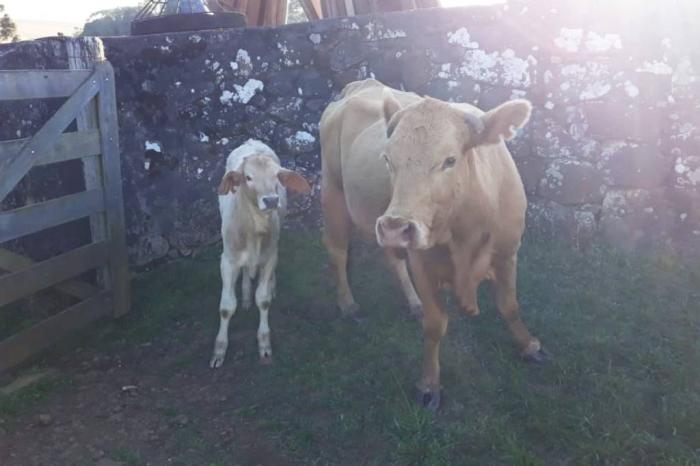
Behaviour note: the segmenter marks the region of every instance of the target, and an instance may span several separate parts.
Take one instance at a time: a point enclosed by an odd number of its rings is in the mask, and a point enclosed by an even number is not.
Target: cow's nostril
[[[408,222],[404,227],[401,233],[402,239],[403,239],[409,242],[412,240],[415,233],[415,226],[412,222]]]

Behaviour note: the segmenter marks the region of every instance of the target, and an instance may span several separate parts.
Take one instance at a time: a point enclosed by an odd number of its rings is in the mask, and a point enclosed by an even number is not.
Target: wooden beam
[[[104,203],[104,192],[100,189],[93,189],[30,205],[13,210],[0,212],[0,243],[8,241],[88,216],[95,213],[105,210]]]
[[[62,97],[67,97],[74,93],[91,74],[90,70],[77,71],[63,70],[13,70],[9,71],[0,71],[0,100],[9,100],[38,99]]]
[[[108,315],[111,308],[112,298],[112,293],[108,291],[103,291],[98,294],[38,323],[31,327],[0,342],[0,373],[16,366],[42,350],[47,348],[69,334],[102,317]]]
[[[38,263],[29,268],[16,272],[0,276],[0,307],[44,289],[65,281],[89,270],[94,269],[108,261],[112,245],[108,242],[101,242],[87,245]]]
[[[102,88],[97,98],[98,102],[98,119],[103,161],[103,180],[105,195],[104,199],[108,233],[112,247],[110,258],[110,284],[114,294],[114,316],[118,317],[128,312],[130,305],[130,279],[128,265],[128,251],[126,245],[126,231],[123,199],[117,111],[114,72],[109,62],[105,62],[105,68],[102,78]]]
[[[275,25],[282,25],[286,24],[287,20],[288,10],[288,0],[279,0],[279,5],[275,22]]]
[[[262,0],[246,0],[246,7],[247,25],[250,27],[260,26],[262,23]]]
[[[85,39],[81,41],[67,41],[66,46],[70,69],[92,69],[96,62],[105,61],[102,42],[98,37],[91,40]],[[76,119],[77,126],[79,131],[94,131],[96,135],[96,142],[99,154],[101,148],[100,137],[98,129],[97,100],[93,98],[78,115]],[[86,157],[82,159],[85,190],[101,189],[103,185],[102,160],[97,157]],[[105,212],[99,212],[90,216],[91,242],[98,242],[108,238]],[[97,271],[97,280],[102,288],[108,289],[110,280],[109,273],[109,267],[106,265]]]
[[[311,21],[319,20],[323,18],[323,12],[321,4],[321,0],[300,0],[301,5],[308,19]]]
[[[84,281],[76,279],[70,279],[55,286],[56,289],[68,295],[83,300],[98,293],[100,289]],[[30,268],[36,264],[33,260],[21,255],[5,249],[0,249],[0,269],[10,272],[18,272]]]
[[[44,165],[66,161],[74,159],[98,155],[100,152],[99,131],[95,130],[64,133],[60,135],[55,145],[40,153],[34,164],[36,166]],[[21,139],[9,140],[0,141],[0,160],[8,158],[13,154],[17,153],[31,138],[25,138]]]
[[[345,10],[346,16],[355,16],[355,8],[353,2],[353,0],[344,0]]]
[[[41,153],[54,146],[58,138],[83,108],[99,91],[102,79],[105,73],[106,67],[102,63],[96,65],[92,73],[68,99],[61,107],[23,147],[18,153],[6,159],[0,160],[0,198],[0,202],[4,199],[34,164]]]

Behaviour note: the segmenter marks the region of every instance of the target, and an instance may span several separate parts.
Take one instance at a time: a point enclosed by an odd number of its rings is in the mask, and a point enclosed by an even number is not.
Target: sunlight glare
[[[466,6],[473,5],[485,5],[492,4],[505,3],[505,0],[441,0],[441,6],[446,7]]]

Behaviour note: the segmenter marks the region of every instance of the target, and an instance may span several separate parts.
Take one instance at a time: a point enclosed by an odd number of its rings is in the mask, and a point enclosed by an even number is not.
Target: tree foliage
[[[131,22],[141,8],[139,5],[132,7],[121,7],[97,11],[89,16],[87,21],[80,35],[85,36],[106,36],[129,35]]]
[[[0,17],[0,43],[4,42],[13,41],[18,41],[19,37],[17,34],[17,26],[7,13],[4,13],[5,9],[4,5],[0,4],[0,14],[3,14]]]
[[[301,4],[300,0],[289,0],[288,4],[287,23],[296,23],[309,21],[305,13]]]

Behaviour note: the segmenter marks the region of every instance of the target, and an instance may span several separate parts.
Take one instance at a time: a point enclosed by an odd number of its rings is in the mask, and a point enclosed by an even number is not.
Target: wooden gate
[[[15,366],[75,330],[101,317],[108,315],[120,316],[128,311],[130,304],[127,253],[126,249],[114,76],[113,70],[108,61],[100,61],[83,70],[40,70],[0,71],[0,101],[67,97],[66,101],[32,138],[0,141],[0,202],[5,199],[32,167],[82,158],[86,189],[81,192],[7,211],[0,211],[0,269],[8,272],[0,276],[0,313],[5,305],[50,287],[82,300],[76,304],[0,342],[0,372]],[[1,247],[3,243],[69,222],[90,217],[91,241],[87,244],[38,263]],[[90,270],[98,270],[98,287],[75,278]],[[64,132],[76,120],[78,131]]]

